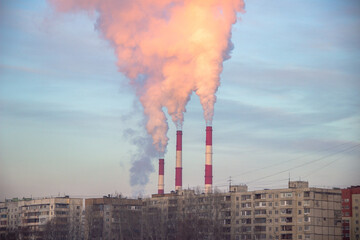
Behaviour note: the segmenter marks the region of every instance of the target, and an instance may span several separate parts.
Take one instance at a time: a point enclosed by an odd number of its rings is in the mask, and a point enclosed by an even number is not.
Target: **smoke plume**
[[[222,62],[228,58],[232,45],[230,40],[231,36],[231,26],[237,21],[237,13],[243,11],[244,4],[242,0],[49,0],[59,12],[85,11],[98,14],[97,26],[103,37],[111,42],[115,50],[118,60],[117,64],[120,71],[126,75],[135,89],[148,120],[146,125],[147,131],[151,134],[153,142],[159,152],[164,152],[168,139],[166,135],[168,127],[163,109],[167,109],[168,113],[178,128],[182,126],[187,103],[193,91],[199,96],[204,112],[204,116],[207,124],[211,124],[214,112],[215,95],[220,83],[219,77],[222,70]]]
[[[137,131],[129,128],[124,131],[124,137],[130,141],[136,148],[135,154],[131,154],[132,165],[130,169],[130,182],[131,186],[138,188],[135,194],[142,193],[146,184],[148,183],[149,179],[149,174],[154,172],[154,168],[151,163],[151,159],[156,158],[158,154],[155,148],[149,135],[144,136]]]

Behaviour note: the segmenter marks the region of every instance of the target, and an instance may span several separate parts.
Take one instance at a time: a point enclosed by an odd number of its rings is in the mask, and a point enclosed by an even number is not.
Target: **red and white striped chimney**
[[[181,130],[177,130],[176,151],[176,166],[175,185],[175,190],[177,191],[182,190],[182,132]]]
[[[212,128],[211,126],[207,126],[206,129],[206,144],[205,163],[205,193],[211,193],[212,191]]]
[[[164,160],[165,159],[161,158],[159,160],[159,169],[158,186],[158,194],[164,194]]]

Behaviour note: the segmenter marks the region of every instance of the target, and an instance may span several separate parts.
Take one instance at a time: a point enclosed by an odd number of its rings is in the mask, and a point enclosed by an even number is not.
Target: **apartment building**
[[[78,198],[71,198],[67,197],[46,198],[40,199],[32,199],[26,198],[20,199],[16,198],[7,200],[3,203],[0,204],[0,209],[2,218],[1,223],[1,235],[2,239],[51,239],[51,235],[64,236],[64,238],[72,236],[80,238],[81,230],[81,223],[82,199]]]
[[[5,239],[15,233],[14,239],[51,239],[55,235],[64,239],[100,239],[104,240],[123,239],[223,239],[231,240],[258,239],[340,240],[343,238],[343,228],[345,223],[353,231],[355,238],[349,233],[349,239],[357,239],[359,219],[359,194],[350,194],[346,191],[337,189],[313,188],[303,181],[290,181],[288,187],[283,189],[269,189],[250,191],[246,185],[229,186],[229,192],[217,192],[205,194],[194,190],[182,190],[165,194],[154,194],[151,198],[141,199],[129,199],[118,196],[113,197],[109,195],[102,198],[85,199],[85,214],[82,214],[82,199],[75,199],[67,197],[59,198],[8,200],[4,203],[0,203],[0,236]],[[342,213],[344,217],[342,222]]]
[[[180,190],[166,194],[155,194],[150,198],[143,200],[143,236],[147,239],[230,239],[231,233],[228,228],[224,226],[225,217],[230,211],[231,203],[225,202],[223,193],[203,194],[193,190]]]
[[[8,212],[6,204],[4,202],[0,202],[0,239],[5,239],[8,226]]]
[[[342,190],[342,211],[343,227],[342,231],[343,235],[343,240],[356,240],[360,239],[360,186],[353,186]]]
[[[141,219],[142,199],[131,199],[123,198],[120,196],[113,197],[109,195],[102,198],[93,198],[85,200],[85,228],[84,230],[85,234],[84,239],[100,239],[104,240],[123,239],[141,239]]]
[[[238,240],[243,239],[288,239],[325,240],[342,240],[341,207],[341,189],[309,188],[308,182],[300,181],[290,181],[287,189],[269,189],[253,191],[248,191],[247,185],[230,186],[229,193],[201,194],[196,194],[192,191],[187,190],[169,194],[160,195],[156,194],[149,199],[144,200],[144,211],[159,213],[167,218],[166,226],[172,226],[163,230],[174,234],[164,234],[170,239],[178,237],[177,233],[187,224],[186,218],[190,217],[192,226],[196,226],[192,234],[201,234],[203,223],[211,223],[211,227],[205,226],[203,230],[209,234],[200,235],[207,239],[216,239],[216,238]],[[158,225],[163,225],[164,221]],[[190,232],[191,228],[186,230]]]
[[[326,239],[330,240],[341,239],[341,190],[335,189],[309,188],[308,183],[301,181],[291,181],[287,189],[260,190],[248,192],[246,186],[230,186],[230,192],[227,196],[231,202],[231,212],[227,222],[231,227],[232,239],[304,239],[321,240]]]

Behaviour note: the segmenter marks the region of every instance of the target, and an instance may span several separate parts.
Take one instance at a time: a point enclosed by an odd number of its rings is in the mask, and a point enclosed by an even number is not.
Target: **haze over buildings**
[[[322,1],[310,2],[266,1],[246,1],[246,13],[241,15],[241,21],[233,26],[232,41],[235,47],[229,60],[225,62],[214,115],[213,186],[221,188],[228,186],[229,175],[234,183],[247,183],[252,190],[265,187],[286,187],[288,177],[307,180],[316,185],[344,187],[359,184],[359,119],[359,79],[360,9],[358,1]],[[0,1],[0,199],[32,195],[57,195],[65,192],[72,195],[93,196],[117,191],[127,195],[141,191],[148,194],[157,192],[157,156],[150,162],[138,156],[139,152],[154,156],[150,148],[139,150],[148,142],[141,108],[135,97],[134,90],[127,85],[128,80],[118,72],[112,46],[101,37],[94,23],[97,16],[84,14],[57,15],[45,1]],[[205,121],[198,97],[193,95],[188,105],[183,127],[182,162],[182,186],[204,186]],[[165,154],[165,193],[174,189],[176,148],[176,126],[169,121],[168,150]],[[130,169],[134,160],[138,160],[137,172],[151,173],[135,175],[135,187],[129,187]]]

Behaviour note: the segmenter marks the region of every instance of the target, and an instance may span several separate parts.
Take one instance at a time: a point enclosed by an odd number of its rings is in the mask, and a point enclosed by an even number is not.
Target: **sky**
[[[360,184],[360,28],[360,3],[356,0],[287,1],[283,0],[246,0],[245,13],[237,15],[240,19],[232,28],[232,41],[234,45],[230,59],[225,62],[217,95],[213,123],[213,186],[225,192],[229,184],[247,184],[250,190],[269,188],[286,188],[288,180],[307,180],[312,187],[347,187]],[[128,79],[118,69],[113,47],[100,33],[96,25],[96,14],[76,13],[58,14],[47,1],[0,0],[0,200],[16,197],[37,197],[65,195],[76,197],[95,197],[111,194],[121,194],[129,197],[138,195],[147,196],[157,192],[157,159],[154,155],[149,162],[134,165],[135,156],[145,153],[141,139],[147,139],[143,109]],[[187,106],[183,128],[183,188],[204,188],[205,142],[205,122],[199,98],[193,94]],[[167,115],[169,128],[167,135],[169,141],[165,158],[165,192],[174,191],[176,127]],[[142,184],[134,186],[129,180],[132,172],[133,178]],[[143,169],[149,172],[148,180],[141,174]]]

